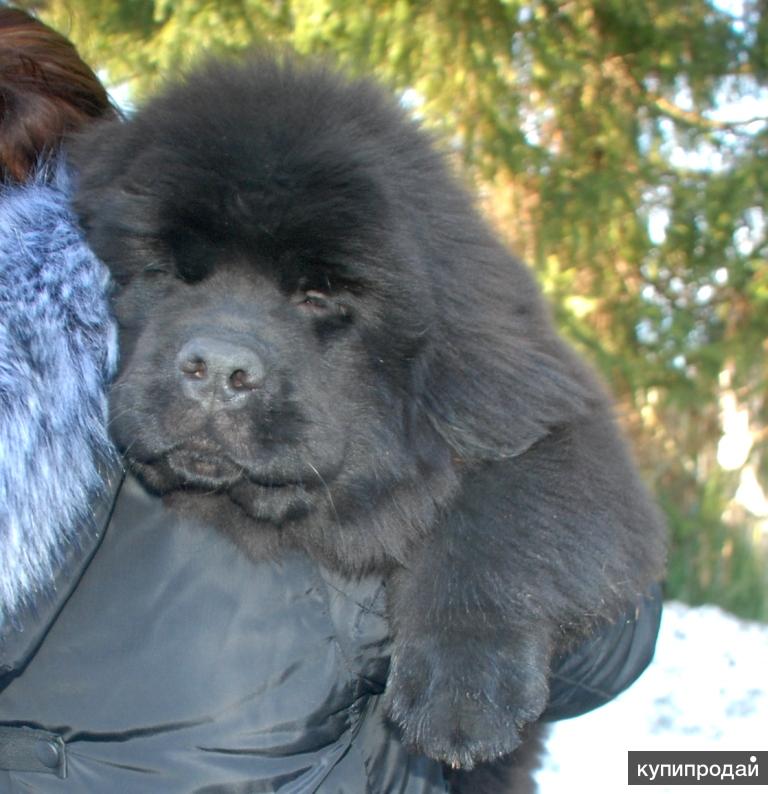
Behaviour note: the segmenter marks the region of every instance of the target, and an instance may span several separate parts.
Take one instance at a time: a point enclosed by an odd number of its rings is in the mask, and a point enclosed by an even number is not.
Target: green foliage
[[[662,503],[666,510],[676,543],[667,572],[667,591],[690,604],[716,603],[733,612],[747,618],[764,620],[768,610],[768,569],[744,527],[731,528],[722,521],[722,516],[727,507],[723,494],[735,483],[723,483],[714,478],[698,488],[694,483],[691,492],[697,496],[686,507],[680,503],[680,491],[661,494]]]
[[[673,532],[669,582],[671,594],[695,601],[713,599],[744,615],[768,617],[767,521],[733,508],[739,473],[722,472],[715,457],[721,433],[722,372],[729,372],[730,388],[749,412],[755,440],[750,459],[765,478],[768,467],[768,344],[768,273],[764,209],[768,184],[768,135],[764,119],[751,125],[722,119],[714,112],[721,101],[768,91],[768,13],[763,2],[746,0],[742,19],[733,17],[708,0],[528,0],[78,0],[49,0],[42,3],[41,16],[74,39],[89,62],[105,70],[112,84],[127,83],[138,98],[206,52],[240,52],[257,43],[284,43],[305,54],[331,57],[352,73],[373,73],[398,92],[408,90],[415,111],[456,156],[468,179],[475,181],[497,226],[537,270],[564,332],[594,359],[618,395],[626,424],[635,437],[641,464],[666,506]]]

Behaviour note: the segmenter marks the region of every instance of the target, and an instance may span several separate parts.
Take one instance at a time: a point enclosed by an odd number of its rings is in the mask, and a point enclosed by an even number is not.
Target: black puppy
[[[374,570],[388,574],[393,656],[387,694],[390,715],[411,747],[453,766],[467,767],[514,751],[524,725],[537,719],[547,701],[547,677],[552,653],[586,633],[596,618],[616,615],[660,574],[664,547],[662,522],[633,468],[602,390],[588,370],[558,338],[531,275],[490,232],[428,138],[393,101],[368,81],[348,82],[328,71],[259,57],[243,65],[212,64],[152,101],[127,122],[99,127],[77,145],[81,183],[76,203],[93,247],[109,266],[117,283],[115,306],[121,330],[122,368],[112,398],[115,438],[145,486],[222,528],[258,558],[297,547],[350,575]]]

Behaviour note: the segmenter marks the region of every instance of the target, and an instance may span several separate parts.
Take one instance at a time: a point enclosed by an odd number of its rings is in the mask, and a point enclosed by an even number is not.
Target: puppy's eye
[[[159,275],[171,275],[169,268],[161,264],[155,263],[151,263],[144,267],[143,272],[144,274],[152,276]]]
[[[333,297],[317,290],[307,290],[299,293],[294,300],[295,304],[299,310],[319,320],[350,320],[350,309],[346,304]]]
[[[303,309],[311,311],[319,311],[323,312],[333,307],[335,303],[333,300],[323,293],[315,290],[309,290],[300,295],[299,304]]]

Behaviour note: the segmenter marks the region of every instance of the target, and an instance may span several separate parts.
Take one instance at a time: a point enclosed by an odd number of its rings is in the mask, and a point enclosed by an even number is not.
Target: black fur
[[[295,546],[350,574],[378,569],[389,576],[394,651],[387,693],[390,714],[409,746],[451,765],[467,768],[514,751],[524,725],[536,720],[547,700],[547,673],[552,652],[585,632],[596,617],[615,615],[660,573],[664,549],[662,521],[640,482],[615,427],[608,401],[594,377],[557,336],[530,273],[493,236],[429,139],[383,91],[366,81],[348,82],[324,68],[259,57],[243,65],[211,64],[148,104],[131,121],[99,127],[74,145],[82,179],[76,203],[91,243],[118,281],[115,306],[121,328],[122,370],[112,396],[115,438],[139,476],[177,508],[205,515],[259,557]],[[259,377],[231,403],[212,390],[207,403],[190,397],[202,372],[179,372],[179,350],[200,337],[246,346],[257,358]]]

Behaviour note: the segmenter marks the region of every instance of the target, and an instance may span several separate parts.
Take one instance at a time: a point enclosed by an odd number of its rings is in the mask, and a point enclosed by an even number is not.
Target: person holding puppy
[[[372,576],[352,583],[298,554],[254,565],[221,533],[171,512],[124,471],[108,437],[106,396],[117,361],[116,334],[109,310],[107,272],[87,246],[70,205],[74,175],[66,164],[65,137],[118,112],[94,74],[66,39],[24,12],[2,7],[0,17],[0,792],[226,792],[255,791],[380,792],[509,791],[503,765],[474,773],[448,772],[438,762],[408,753],[384,717],[381,698],[387,678],[389,651],[383,582]],[[635,616],[607,626],[554,665],[546,719],[574,716],[603,703],[632,682],[651,659],[661,597],[656,591]]]

